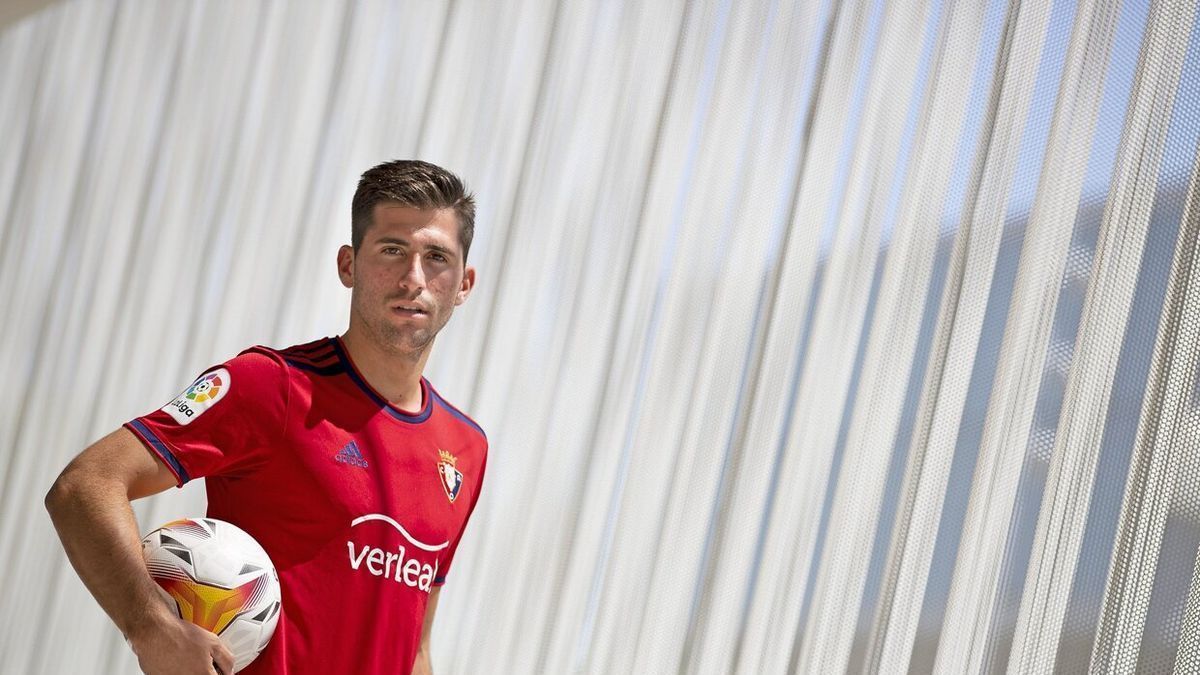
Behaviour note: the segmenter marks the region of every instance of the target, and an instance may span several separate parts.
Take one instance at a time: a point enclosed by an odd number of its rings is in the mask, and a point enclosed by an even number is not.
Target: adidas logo
[[[339,450],[335,456],[335,461],[363,468],[368,468],[368,463],[363,456],[355,441],[352,440]]]

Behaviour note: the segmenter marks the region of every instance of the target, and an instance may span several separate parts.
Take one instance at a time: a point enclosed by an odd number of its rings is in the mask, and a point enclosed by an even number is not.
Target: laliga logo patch
[[[218,373],[211,373],[201,377],[184,394],[185,397],[197,403],[203,403],[218,398],[224,385],[224,382]]]
[[[188,424],[210,407],[220,400],[228,391],[231,382],[231,378],[228,370],[224,368],[219,368],[203,375],[181,394],[161,409],[182,425]]]
[[[456,461],[456,457],[445,451],[439,450],[439,455],[441,458],[437,465],[438,473],[449,500],[453,504],[459,493],[463,479],[463,474],[455,468]]]

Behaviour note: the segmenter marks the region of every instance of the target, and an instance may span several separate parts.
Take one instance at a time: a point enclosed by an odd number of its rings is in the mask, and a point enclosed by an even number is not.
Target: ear
[[[462,280],[454,301],[456,306],[460,305],[465,302],[474,287],[476,278],[476,269],[472,266],[465,266]]]
[[[339,248],[337,256],[337,264],[338,274],[342,284],[347,288],[353,288],[354,271],[354,252],[351,246],[344,245]]]

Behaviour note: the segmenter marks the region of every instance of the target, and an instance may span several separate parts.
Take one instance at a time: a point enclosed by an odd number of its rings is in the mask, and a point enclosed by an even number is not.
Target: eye
[[[386,255],[398,255],[403,253],[402,249],[398,247],[394,246],[387,246],[382,249],[381,252]]]
[[[443,254],[436,252],[432,252],[429,257],[433,260],[439,262],[446,262],[446,258]]]

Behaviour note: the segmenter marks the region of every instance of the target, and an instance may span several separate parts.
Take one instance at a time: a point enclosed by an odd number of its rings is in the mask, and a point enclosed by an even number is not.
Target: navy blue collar
[[[412,413],[403,410],[390,403],[363,378],[346,351],[340,337],[329,338],[338,358],[345,367],[346,373],[363,391],[371,400],[384,409],[394,418],[401,421],[411,423],[419,423],[427,420],[432,411],[432,398],[431,389],[423,376],[420,381],[422,398],[422,407],[420,411]]]

